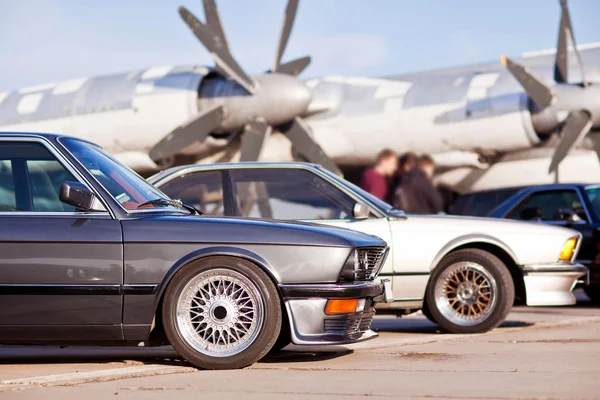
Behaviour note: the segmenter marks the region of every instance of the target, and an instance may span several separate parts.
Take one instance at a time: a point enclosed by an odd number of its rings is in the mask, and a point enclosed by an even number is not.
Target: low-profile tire
[[[423,306],[421,310],[424,316],[430,321],[434,323],[438,323],[434,320],[434,318],[430,311],[427,301],[426,297],[424,300]]]
[[[202,259],[187,265],[174,276],[166,290],[162,310],[164,328],[167,338],[176,351],[194,366],[205,369],[233,369],[242,368],[252,364],[267,354],[279,336],[282,318],[280,299],[275,286],[265,272],[249,261],[232,257],[216,256]]]
[[[514,284],[510,272],[500,259],[488,252],[477,249],[463,249],[451,253],[444,257],[432,272],[426,291],[426,301],[428,311],[434,321],[440,325],[443,330],[452,333],[482,333],[490,330],[500,325],[506,318],[511,310],[514,300]]]
[[[584,287],[584,291],[586,294],[590,299],[593,304],[600,304],[600,285],[596,286],[596,285],[592,286],[586,286]]]
[[[286,311],[282,305],[282,322],[280,332],[277,339],[272,347],[269,352],[269,355],[275,354],[279,352],[292,343],[291,334],[291,330],[290,325],[289,318]]]

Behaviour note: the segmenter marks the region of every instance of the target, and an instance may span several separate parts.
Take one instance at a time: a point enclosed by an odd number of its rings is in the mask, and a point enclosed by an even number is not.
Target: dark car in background
[[[93,143],[65,136],[16,133],[1,133],[0,142],[0,344],[49,344],[60,345],[89,344],[171,344],[180,355],[198,367],[216,369],[245,367],[263,357],[272,348],[290,344],[342,344],[377,337],[370,328],[375,299],[384,295],[384,284],[374,280],[386,259],[388,248],[380,238],[345,229],[281,221],[263,221],[202,215],[196,209],[171,199]]]
[[[499,189],[468,193],[458,197],[450,210],[450,214],[498,218],[526,221],[537,221],[548,224],[567,227],[579,231],[583,237],[577,261],[589,267],[589,284],[584,287],[586,294],[596,303],[600,303],[600,184],[551,184],[537,186]]]

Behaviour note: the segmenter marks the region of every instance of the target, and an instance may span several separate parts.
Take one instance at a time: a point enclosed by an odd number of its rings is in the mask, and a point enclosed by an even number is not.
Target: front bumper
[[[545,264],[525,265],[521,267],[524,279],[526,294],[526,302],[528,306],[540,306],[571,305],[576,303],[576,299],[572,292],[573,289],[580,278],[587,279],[588,269],[583,265],[576,263],[564,264],[566,263],[552,263],[550,264]]]
[[[343,284],[292,284],[279,286],[289,318],[292,343],[299,345],[314,345],[349,344],[374,338],[379,336],[369,328],[375,312],[374,306],[376,297],[379,301],[385,297],[384,282],[366,281]],[[325,315],[325,309],[328,299],[353,298],[365,299],[364,310],[357,312],[334,315]]]

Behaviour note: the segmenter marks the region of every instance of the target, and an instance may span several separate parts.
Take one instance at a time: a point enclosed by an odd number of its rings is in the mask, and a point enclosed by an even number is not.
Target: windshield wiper
[[[204,215],[201,211],[190,205],[188,205],[179,200],[166,199],[162,198],[158,198],[146,202],[137,206],[138,209],[150,205],[157,207],[162,207],[171,206],[184,209],[188,211],[192,214],[199,215]]]

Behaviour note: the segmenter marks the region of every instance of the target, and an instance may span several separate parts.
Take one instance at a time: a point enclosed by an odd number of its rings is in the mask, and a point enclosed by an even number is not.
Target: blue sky
[[[289,60],[310,53],[314,63],[304,72],[303,77],[330,75],[381,76],[498,59],[502,52],[517,57],[521,52],[555,47],[560,10],[558,0],[301,0],[293,32],[284,59]],[[115,0],[93,1],[69,0],[20,0],[3,3],[0,22],[0,91],[66,79],[124,71],[158,65],[197,64],[213,65],[209,55],[180,19],[176,8],[182,4],[203,20],[201,0]],[[272,65],[286,0],[219,0],[218,6],[234,56],[249,73],[259,73]],[[595,25],[600,14],[600,0],[571,0],[569,4],[578,44],[600,41],[600,32]]]

